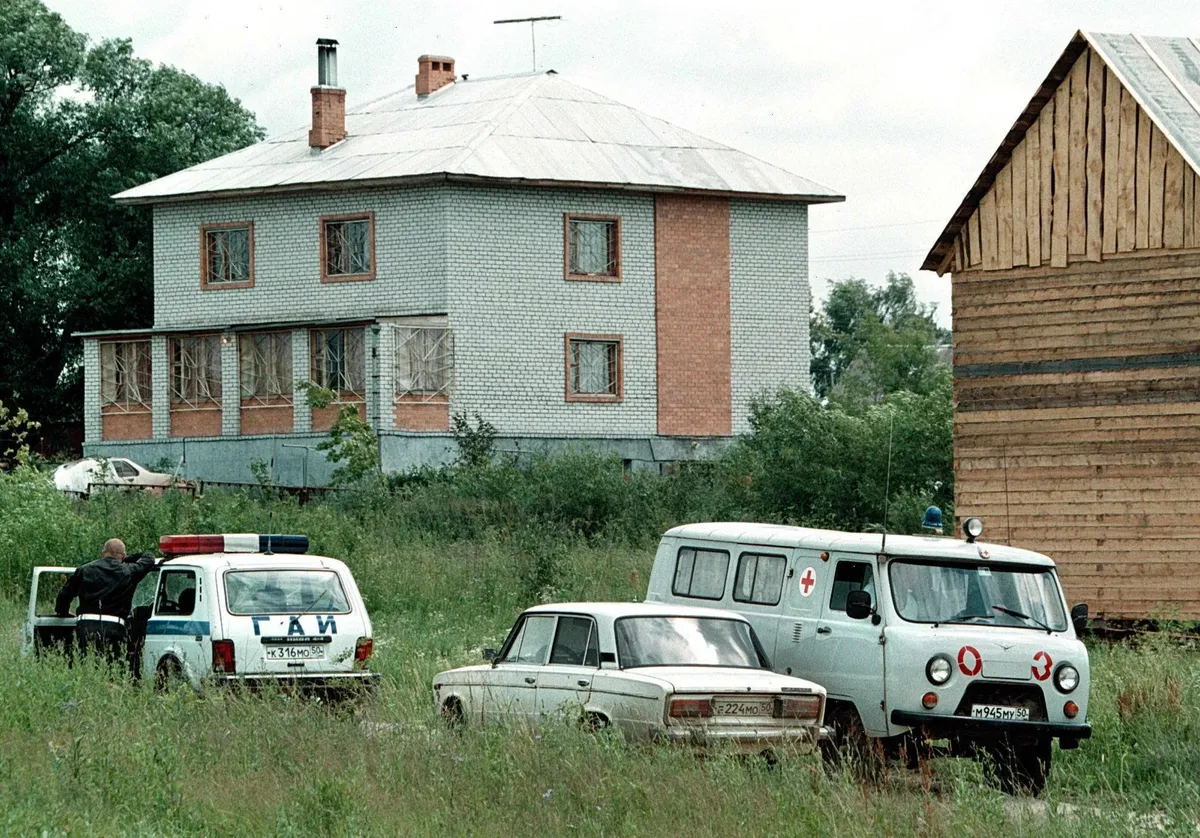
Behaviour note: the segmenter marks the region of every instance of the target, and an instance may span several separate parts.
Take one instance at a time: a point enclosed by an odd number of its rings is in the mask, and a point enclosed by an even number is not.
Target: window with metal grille
[[[150,340],[136,341],[106,342],[100,344],[101,406],[129,406],[138,405],[149,408],[152,396]]]
[[[567,335],[567,399],[585,401],[616,401],[622,398],[622,340],[619,336],[596,335]]]
[[[374,256],[373,213],[350,216],[325,217],[321,219],[322,263],[322,280],[369,279],[374,278]]]
[[[293,399],[292,362],[292,337],[290,332],[270,332],[266,333],[247,333],[239,336],[240,385],[242,400],[269,403],[291,403]]]
[[[585,216],[566,216],[567,276],[609,279],[620,278],[619,218],[600,218]]]
[[[453,341],[450,329],[434,327],[413,327],[395,326],[395,363],[394,386],[396,396],[419,396],[429,400],[443,400],[449,398],[453,377]]]
[[[221,399],[221,343],[217,335],[173,337],[168,344],[171,364],[171,394],[173,403],[192,406],[220,405]]]
[[[253,285],[253,223],[247,222],[233,224],[209,225],[201,228],[203,241],[202,276],[204,286],[233,286],[244,287]]]
[[[312,381],[319,386],[334,391],[342,400],[351,397],[363,398],[365,391],[365,333],[362,328],[313,330],[311,336]]]

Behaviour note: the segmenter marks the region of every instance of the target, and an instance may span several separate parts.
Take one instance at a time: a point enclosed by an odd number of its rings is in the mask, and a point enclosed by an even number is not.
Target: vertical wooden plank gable
[[[1135,249],[1144,249],[1148,248],[1148,229],[1150,198],[1150,165],[1151,123],[1147,114],[1138,107],[1137,152],[1135,180],[1136,198],[1136,224]]]
[[[1166,157],[1168,142],[1163,133],[1152,122],[1150,131],[1151,139],[1149,183],[1148,248],[1157,250],[1163,246],[1163,193]]]
[[[1013,266],[1023,266],[1028,264],[1026,217],[1026,186],[1027,182],[1026,165],[1026,143],[1024,139],[1014,148],[1011,164],[1012,174],[1012,217],[1011,221],[1012,261]]]
[[[1003,271],[1013,268],[1013,248],[1012,244],[1013,228],[1012,218],[1013,214],[1012,179],[1013,169],[1011,163],[1006,164],[997,177],[994,189],[997,220],[997,267]]]
[[[1184,244],[1184,193],[1183,178],[1186,167],[1182,157],[1174,147],[1170,146],[1166,153],[1163,217],[1163,248],[1182,248]]]
[[[1088,261],[1099,261],[1101,257],[1102,241],[1101,217],[1103,202],[1101,183],[1103,172],[1103,141],[1104,115],[1103,111],[1105,66],[1096,54],[1089,49],[1088,91],[1086,101],[1087,108],[1086,193],[1086,237],[1085,254]]]
[[[997,244],[997,218],[995,196],[995,190],[989,190],[980,201],[979,211],[981,230],[981,245],[984,270],[997,270],[999,263],[999,258]]]
[[[1028,265],[1036,267],[1041,265],[1041,211],[1040,207],[1041,187],[1041,150],[1040,139],[1042,118],[1040,116],[1030,128],[1023,143],[1026,147],[1027,174],[1026,195],[1026,219],[1028,250]]]
[[[1103,206],[1102,235],[1102,254],[1114,254],[1117,249],[1119,174],[1118,154],[1120,146],[1120,111],[1121,87],[1111,70],[1105,67],[1104,126],[1104,169],[1102,186]]]
[[[1184,247],[1189,248],[1195,247],[1194,205],[1195,199],[1195,177],[1189,166],[1185,162],[1182,175],[1184,191],[1183,221]]]
[[[1086,170],[1087,154],[1087,75],[1088,57],[1086,51],[1077,60],[1070,73],[1068,172],[1069,176],[1068,187],[1068,255],[1081,257],[1086,251]]]
[[[1122,88],[1121,93],[1120,128],[1120,145],[1118,157],[1118,231],[1117,248],[1119,252],[1129,252],[1134,250],[1136,241],[1136,201],[1135,178],[1137,150],[1137,140],[1138,108],[1131,94]]]
[[[1049,263],[1051,256],[1052,220],[1054,207],[1052,197],[1054,138],[1053,130],[1055,121],[1056,98],[1050,98],[1044,107],[1039,119],[1040,147],[1041,151],[1040,178],[1041,263]]]
[[[1070,103],[1071,73],[1060,85],[1055,95],[1055,103],[1053,163],[1053,185],[1051,231],[1051,247],[1050,264],[1054,267],[1066,267],[1068,260],[1069,164],[1070,126]]]
[[[974,267],[981,265],[983,260],[982,251],[980,209],[977,207],[974,211],[968,223],[969,236],[968,241],[969,248],[968,255],[968,262],[969,266]]]

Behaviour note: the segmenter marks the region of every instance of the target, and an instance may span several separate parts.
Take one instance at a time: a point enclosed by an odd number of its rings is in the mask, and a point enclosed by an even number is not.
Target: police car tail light
[[[232,673],[236,671],[235,649],[233,640],[214,640],[212,644],[212,668],[215,673]]]
[[[356,643],[354,659],[355,666],[359,668],[364,667],[369,660],[373,652],[373,639],[368,637],[359,637]]]
[[[710,699],[675,699],[670,702],[668,715],[673,718],[709,718],[712,714],[712,705]]]
[[[159,542],[159,551],[168,556],[213,553],[258,553],[277,553],[300,554],[306,553],[308,549],[308,537],[303,535],[258,534],[202,534],[200,535],[169,535],[161,536]]]
[[[821,702],[820,697],[816,695],[799,697],[789,697],[778,699],[777,701],[774,715],[779,718],[787,718],[814,721],[820,716]]]

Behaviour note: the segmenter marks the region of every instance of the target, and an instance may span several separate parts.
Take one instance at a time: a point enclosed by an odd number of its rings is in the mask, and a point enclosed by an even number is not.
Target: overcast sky
[[[315,38],[328,36],[339,40],[339,78],[350,106],[412,84],[418,54],[452,55],[458,72],[483,77],[532,69],[530,25],[493,25],[496,19],[558,14],[564,20],[537,24],[537,68],[556,70],[576,83],[845,193],[847,202],[811,209],[811,275],[819,297],[829,281],[855,275],[880,284],[889,270],[910,272],[923,299],[937,303],[941,322],[950,322],[950,280],[917,269],[950,215],[1077,29],[1164,35],[1200,35],[1196,0],[1048,0],[1017,2],[790,2],[627,2],[531,0],[481,2],[254,0],[44,0],[74,28],[94,38],[130,37],[139,56],[176,66],[229,90],[272,134],[304,126],[309,118],[310,86],[316,82]]]

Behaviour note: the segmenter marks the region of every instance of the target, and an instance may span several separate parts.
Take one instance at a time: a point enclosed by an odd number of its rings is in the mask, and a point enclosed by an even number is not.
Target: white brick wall
[[[252,199],[193,202],[154,207],[155,329],[235,325],[311,319],[316,321],[346,318],[445,312],[445,194],[436,188],[370,190],[316,195],[289,194]],[[319,219],[322,215],[375,211],[376,279],[368,282],[320,283]],[[200,290],[200,226],[206,223],[254,221],[254,288]]]
[[[170,437],[170,385],[168,341],[167,337],[162,335],[151,336],[151,346],[152,416],[152,433],[154,439],[165,439]]]
[[[311,375],[310,344],[309,333],[304,329],[294,329],[292,333],[292,354],[293,358],[292,373],[294,384],[309,379]],[[305,392],[294,385],[293,398],[294,433],[307,433],[312,429],[311,413]]]
[[[808,244],[807,205],[798,204],[733,200],[730,207],[732,378],[733,433],[749,432],[749,404],[754,396],[774,392],[784,386],[806,392],[810,387],[809,316],[812,295],[808,277]]]
[[[477,412],[503,435],[590,437],[650,436],[656,433],[656,372],[653,197],[612,192],[455,186],[448,188],[449,321],[454,334],[456,375],[451,411]],[[570,332],[623,335],[624,369],[623,402],[614,404],[565,402],[564,334]],[[563,216],[565,212],[621,216],[622,282],[565,281]]]
[[[100,442],[102,435],[102,423],[100,381],[101,383],[99,342],[95,339],[83,339],[84,390],[84,403],[83,407],[84,423],[84,438],[87,443]]]
[[[240,385],[239,350],[236,333],[227,332],[222,334],[221,354],[222,428],[222,435],[237,436],[240,432]]]

